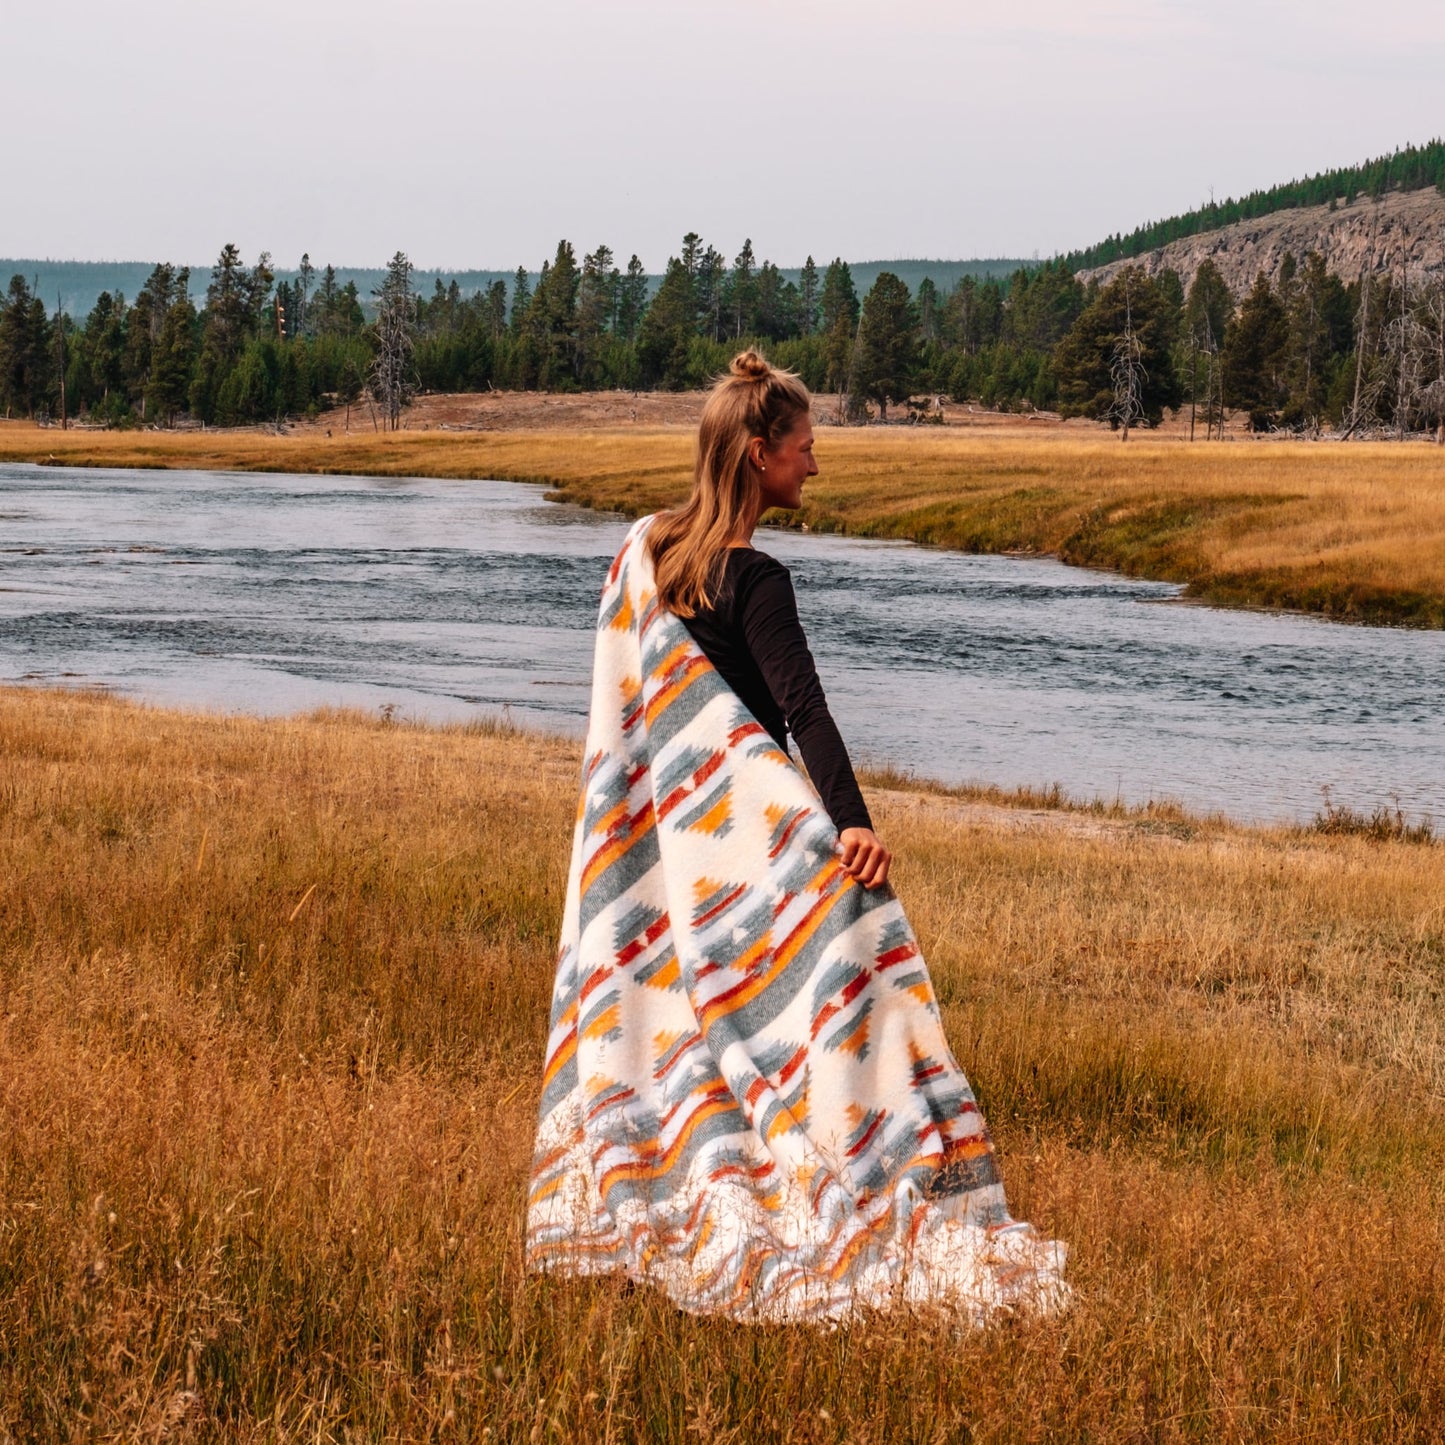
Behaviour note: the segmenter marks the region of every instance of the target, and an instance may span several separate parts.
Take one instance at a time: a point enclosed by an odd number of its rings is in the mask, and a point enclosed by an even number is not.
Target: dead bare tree
[[[1126,280],[1126,310],[1124,331],[1116,340],[1111,359],[1110,375],[1114,399],[1107,415],[1122,428],[1121,441],[1127,442],[1131,427],[1144,419],[1143,390],[1148,375],[1142,361],[1142,349],[1132,325],[1132,308]]]
[[[1373,277],[1368,275],[1363,279],[1361,303],[1357,314],[1356,337],[1356,372],[1352,402],[1344,417],[1345,424],[1340,440],[1346,440],[1355,435],[1366,436],[1377,434],[1382,425],[1381,408],[1389,382],[1389,338],[1385,329],[1373,331],[1370,324],[1371,298],[1376,286]]]
[[[1201,318],[1196,346],[1207,358],[1204,405],[1206,425],[1206,442],[1217,434],[1222,439],[1223,431],[1222,377],[1219,365],[1219,339],[1215,336],[1210,318],[1206,315]],[[1191,414],[1191,439],[1193,430],[1193,418]]]
[[[62,430],[68,429],[67,399],[67,373],[68,365],[66,343],[66,315],[63,308],[61,296],[57,290],[57,304],[55,329],[56,345],[56,366],[59,384],[60,425]]]
[[[1400,257],[1398,288],[1397,313],[1386,331],[1386,345],[1393,362],[1392,368],[1395,394],[1395,421],[1398,439],[1403,440],[1410,422],[1414,379],[1412,361],[1416,349],[1410,307],[1410,289],[1403,251]]]
[[[380,286],[373,294],[378,298],[378,310],[374,330],[376,354],[372,370],[372,385],[390,430],[398,430],[401,410],[413,389],[413,358],[416,317],[416,298],[411,286],[412,265],[404,252],[397,251]]]
[[[867,420],[867,405],[858,383],[858,360],[861,350],[863,313],[860,305],[854,338],[849,351],[848,368],[843,390],[839,396],[839,423],[861,424]]]
[[[1435,361],[1436,338],[1430,325],[1421,314],[1426,308],[1412,288],[1403,252],[1400,258],[1398,281],[1394,285],[1394,314],[1382,333],[1382,349],[1388,361],[1389,384],[1393,392],[1393,419],[1396,438],[1402,440],[1414,430],[1416,422],[1425,410],[1425,399]]]
[[[1419,399],[1422,418],[1433,418],[1435,422],[1435,437],[1437,444],[1445,445],[1445,266],[1441,266],[1433,277],[1425,280],[1420,307],[1420,321],[1426,335],[1431,374],[1429,380],[1422,388]]]
[[[1413,312],[1406,310],[1392,320],[1386,331],[1386,343],[1389,349],[1394,395],[1394,422],[1397,439],[1404,439],[1414,428],[1415,421],[1424,409],[1424,396],[1430,384],[1427,378],[1432,355],[1432,339],[1425,327]]]

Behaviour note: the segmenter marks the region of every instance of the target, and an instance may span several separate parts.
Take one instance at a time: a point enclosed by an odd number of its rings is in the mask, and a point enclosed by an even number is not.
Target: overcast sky
[[[400,247],[420,266],[534,269],[564,235],[585,252],[601,242],[658,270],[691,228],[732,257],[746,235],[772,260],[1049,255],[1200,203],[1427,140],[1445,130],[1445,29],[1436,0],[1039,0],[1028,6],[836,0],[523,0],[345,0],[68,0],[0,0],[6,60],[0,103],[6,161],[0,180],[0,256],[210,262],[226,240],[293,266],[304,249],[319,263],[378,265]]]

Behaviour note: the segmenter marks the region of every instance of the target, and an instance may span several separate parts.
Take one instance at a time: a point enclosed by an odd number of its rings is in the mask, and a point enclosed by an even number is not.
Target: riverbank
[[[521,1217],[579,756],[577,744],[495,728],[425,729],[337,714],[269,722],[151,710],[103,697],[0,689],[0,1270],[0,1437],[174,1433],[237,1440],[260,1433],[532,1440],[724,1437],[754,1441],[1009,1438],[1429,1439],[1445,1406],[1439,1261],[1445,1218],[1445,1047],[1436,1028],[1445,848],[1183,818],[1057,810],[1048,799],[957,799],[884,778],[868,790],[882,832],[898,842],[897,880],[931,963],[949,1035],[994,1126],[1015,1211],[1069,1242],[1077,1305],[1062,1321],[989,1331],[941,1349],[935,1322],[888,1318],[837,1333],[748,1329],[677,1316],[649,1293],[530,1280],[520,1272]]]
[[[964,551],[1032,553],[1184,585],[1189,596],[1214,605],[1298,610],[1341,620],[1445,628],[1445,452],[1426,444],[1188,443],[1137,435],[1126,446],[1104,433],[917,427],[819,430],[822,475],[810,484],[796,523],[819,531],[910,540]],[[320,427],[278,436],[254,431],[165,433],[64,432],[0,424],[0,459],[88,466],[131,466],[503,479],[546,483],[558,499],[637,516],[678,500],[689,486],[692,434],[688,427],[622,427],[455,433],[442,431],[329,435]]]

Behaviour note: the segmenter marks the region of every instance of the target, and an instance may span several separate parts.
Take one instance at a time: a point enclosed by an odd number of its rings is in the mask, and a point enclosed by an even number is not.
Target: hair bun
[[[763,356],[754,350],[750,349],[740,353],[733,358],[730,368],[732,376],[744,381],[753,382],[764,380],[769,377],[773,369]]]

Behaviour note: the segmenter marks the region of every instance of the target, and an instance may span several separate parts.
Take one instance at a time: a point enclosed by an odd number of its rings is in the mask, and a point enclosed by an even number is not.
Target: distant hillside
[[[1211,259],[1237,297],[1247,291],[1261,271],[1273,281],[1287,252],[1299,260],[1312,250],[1321,253],[1328,269],[1347,281],[1356,278],[1363,267],[1373,272],[1402,265],[1413,274],[1445,266],[1445,196],[1433,188],[1384,195],[1378,202],[1358,197],[1352,204],[1289,209],[1169,243],[1140,256],[1081,271],[1080,279],[1105,282],[1126,265],[1139,265],[1151,276],[1166,268],[1176,270],[1187,288],[1203,259]]]
[[[14,273],[22,275],[53,312],[58,294],[63,311],[81,319],[90,312],[102,290],[122,294],[128,301],[134,299],[153,270],[155,262],[90,262],[0,258],[0,290]],[[464,294],[489,287],[495,279],[504,279],[510,284],[512,274],[495,271],[444,271],[418,270],[414,275],[414,285],[425,294],[430,292],[439,276],[445,287],[454,277]],[[383,268],[337,267],[338,285],[354,281],[363,298],[368,298],[385,273]],[[198,306],[203,302],[211,270],[210,263],[192,266],[189,291]],[[296,271],[277,267],[276,280],[296,281]]]
[[[103,290],[134,299],[155,266],[153,262],[91,262],[0,258],[0,291],[14,274],[21,274],[53,312],[58,298],[65,313],[84,319]],[[926,276],[941,290],[949,290],[962,276],[1003,277],[1038,263],[1017,259],[995,258],[965,261],[929,260],[883,260],[851,264],[854,282],[861,296],[884,269],[895,272],[914,290]],[[514,272],[487,270],[417,270],[413,284],[423,295],[430,294],[438,278],[445,287],[454,279],[464,297],[503,279],[510,293]],[[385,273],[381,267],[338,267],[338,284],[354,281],[365,303]],[[203,301],[210,274],[210,264],[192,266],[189,292],[198,305]],[[277,280],[296,281],[296,271],[278,267]],[[797,268],[783,270],[784,277],[797,283],[801,271]],[[816,257],[821,271],[830,257]],[[651,277],[653,290],[660,281],[660,275]],[[539,273],[531,272],[533,285]]]
[[[850,263],[851,274],[860,297],[873,285],[879,273],[886,270],[898,275],[915,294],[920,282],[927,277],[943,292],[950,290],[966,275],[979,279],[1008,277],[1020,269],[1033,269],[1041,263],[1036,259],[1004,258],[960,261],[917,259],[882,260]],[[800,273],[797,269],[784,269],[785,278],[797,282]],[[815,258],[821,272],[831,258],[819,255]]]
[[[1071,253],[1064,258],[1075,272],[1108,266],[1117,261],[1140,257],[1186,238],[1292,210],[1353,204],[1358,197],[1379,200],[1391,194],[1430,190],[1445,191],[1445,141],[1436,138],[1422,147],[1412,146],[1356,166],[1333,170],[1237,198],[1211,204],[1166,220],[1147,223],[1127,235],[1116,235],[1094,246]]]

